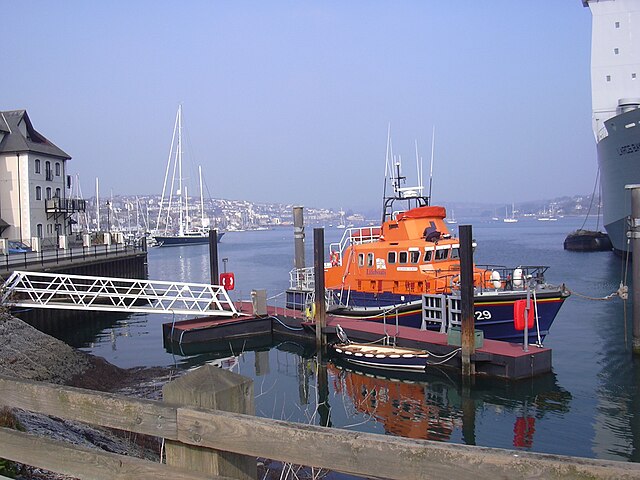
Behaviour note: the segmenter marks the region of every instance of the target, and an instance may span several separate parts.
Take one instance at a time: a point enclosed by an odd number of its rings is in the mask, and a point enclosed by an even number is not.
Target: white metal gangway
[[[0,304],[8,306],[55,309],[149,313],[196,314],[206,316],[237,316],[238,312],[224,288],[217,285],[133,279],[87,276],[20,271],[15,271],[0,288]]]

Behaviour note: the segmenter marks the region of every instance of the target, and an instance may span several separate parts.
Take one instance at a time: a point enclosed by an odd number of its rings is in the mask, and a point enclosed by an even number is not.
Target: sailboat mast
[[[99,189],[99,180],[97,176],[96,179],[96,211],[97,229],[98,233],[100,230],[100,210]]]
[[[189,186],[185,185],[184,199],[185,203],[185,227],[184,232],[190,231],[190,222],[191,222],[189,214],[188,195],[188,187]]]
[[[204,210],[203,191],[202,176],[201,169],[201,165],[198,166],[199,170],[199,181],[200,185],[201,215],[201,226],[204,230]]]
[[[183,237],[184,231],[184,223],[183,210],[184,206],[183,193],[182,161],[182,107],[183,106],[179,105],[178,116],[178,148],[177,153],[178,157],[179,181],[179,193],[180,197],[179,216],[179,235]]]
[[[163,187],[157,219],[155,228],[158,233],[160,233],[160,223],[162,216],[162,211],[164,203],[168,177],[172,161],[177,130],[180,111],[180,105],[178,111],[176,114],[176,118],[174,122],[174,126],[166,169],[165,172]],[[173,192],[173,184],[174,178],[172,178],[169,196],[169,203],[167,207],[167,218],[165,222],[165,235],[169,226],[169,211],[171,204],[171,200]],[[151,228],[149,224],[147,228]],[[175,174],[175,167],[174,169],[174,176]]]

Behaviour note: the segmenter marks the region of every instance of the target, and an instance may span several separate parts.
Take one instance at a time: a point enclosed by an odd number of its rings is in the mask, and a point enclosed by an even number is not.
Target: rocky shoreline
[[[5,311],[0,311],[0,375],[127,395],[151,399],[160,399],[162,386],[176,374],[172,368],[145,368],[121,369],[101,359],[77,350],[61,341],[43,333]],[[130,434],[125,436],[108,429],[96,428],[78,423],[51,418],[16,409],[10,412],[27,432],[84,446],[98,448],[111,452],[158,460],[159,456],[159,441]],[[26,466],[19,466],[19,479],[66,479],[70,477],[50,473]]]

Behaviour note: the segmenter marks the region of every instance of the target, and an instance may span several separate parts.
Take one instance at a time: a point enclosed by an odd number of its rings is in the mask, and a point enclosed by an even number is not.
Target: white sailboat
[[[209,239],[208,223],[204,216],[204,207],[202,187],[202,176],[201,167],[199,167],[200,193],[200,226],[193,228],[189,212],[187,187],[183,184],[182,163],[183,152],[182,147],[182,106],[180,105],[177,112],[169,157],[167,164],[157,224],[158,228],[153,236],[157,242],[159,246],[173,246],[203,244],[208,243]],[[177,228],[170,224],[175,220],[172,216],[173,190],[176,178],[179,184],[176,193],[178,197],[177,204],[174,208],[178,211]],[[168,203],[163,217],[163,212],[170,171],[174,172],[170,183]],[[218,242],[222,237],[224,232],[218,232]],[[159,228],[164,219],[164,230]],[[176,147],[174,152],[174,144]]]
[[[451,224],[456,224],[458,223],[455,217],[455,213],[453,209],[451,211],[451,217],[449,217],[446,219],[446,223]]]
[[[345,221],[345,212],[342,210],[339,211],[340,217],[340,224],[336,227],[339,229],[344,229],[346,228]]]
[[[512,204],[512,208],[511,215],[509,218],[508,213],[508,207],[505,207],[505,217],[503,220],[504,223],[517,223],[518,219],[514,217],[514,212],[515,210],[513,202]]]

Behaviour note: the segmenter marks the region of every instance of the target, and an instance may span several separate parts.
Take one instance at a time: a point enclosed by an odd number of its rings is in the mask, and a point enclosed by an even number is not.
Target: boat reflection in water
[[[542,446],[534,446],[536,430],[549,430],[554,418],[568,413],[573,399],[570,393],[558,385],[554,373],[519,382],[477,377],[469,385],[462,382],[457,371],[432,367],[426,372],[391,372],[387,373],[354,366],[334,358],[326,360],[315,349],[315,343],[301,343],[268,335],[250,342],[243,338],[235,342],[218,342],[214,345],[201,345],[199,349],[173,349],[174,345],[164,346],[175,355],[176,367],[186,369],[207,363],[228,369],[253,379],[256,386],[256,411],[258,415],[298,422],[375,433],[383,433],[408,438],[494,447],[547,451],[549,438],[540,440]],[[552,422],[545,424],[546,416]]]
[[[337,393],[349,398],[357,412],[373,419],[384,428],[385,433],[410,438],[449,442],[458,442],[456,431],[462,432],[462,442],[468,445],[475,445],[476,413],[488,408],[502,410],[509,415],[515,413],[513,424],[513,447],[527,449],[533,448],[536,423],[548,412],[567,412],[572,397],[570,393],[558,386],[554,374],[539,377],[527,382],[509,383],[477,378],[471,390],[443,372],[417,375],[404,374],[401,378],[389,378],[368,372],[352,370],[351,366],[328,362],[328,372],[333,378],[333,387]]]

